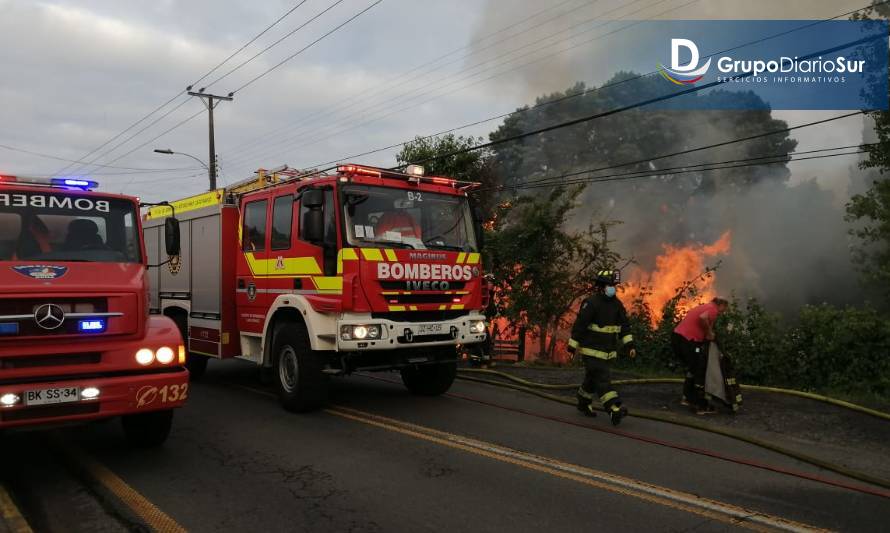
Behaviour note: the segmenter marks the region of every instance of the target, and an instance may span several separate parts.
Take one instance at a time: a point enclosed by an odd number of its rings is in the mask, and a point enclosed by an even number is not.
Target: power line
[[[722,85],[727,81],[719,80],[694,87],[640,101],[634,103],[548,126],[532,130],[463,149],[457,150],[396,166],[393,170],[403,169],[409,164],[420,164],[446,158],[519,140],[532,136],[599,119],[618,114],[675,98],[699,92],[706,89]],[[799,57],[800,60],[806,60],[874,40],[879,37],[870,36],[847,43]],[[739,77],[746,77],[752,75],[751,71],[740,73]]]
[[[558,186],[632,180],[650,177],[661,177],[696,172],[705,172],[728,169],[771,165],[783,163],[790,163],[809,160],[822,159],[867,153],[864,149],[854,151],[798,158],[787,159],[788,154],[771,161],[759,161],[765,158],[753,158],[738,160],[739,164],[723,165],[719,163],[708,163],[699,165],[715,165],[704,168],[679,168],[675,170],[642,172],[620,173],[609,175],[575,179],[561,182]],[[553,183],[533,184],[507,188],[518,190],[554,187]],[[844,147],[817,150],[812,152],[819,152],[843,149]],[[482,192],[484,189],[478,189],[472,193]],[[578,171],[570,174],[577,175]],[[562,177],[558,176],[553,179]]]
[[[205,79],[211,74],[217,70],[224,64],[232,59],[266,33],[281,22],[309,0],[301,0],[293,7],[286,12],[274,22],[268,26],[220,63],[191,84],[189,87],[193,87]]]
[[[76,167],[77,170],[83,169],[85,170],[92,166],[96,165],[95,161],[103,158],[109,155],[135,138],[154,126],[179,109],[189,102],[191,99],[186,98],[177,105],[170,109],[160,116],[119,143],[107,150],[96,156],[87,163]],[[113,160],[112,162],[116,161],[120,158]]]
[[[266,52],[308,25],[319,18],[345,0],[336,0],[335,2],[322,11],[312,17],[304,23],[271,44],[267,46],[262,50],[241,63],[218,78],[208,84],[206,88],[210,87],[221,81],[251,62]]]
[[[749,141],[790,132],[796,130],[823,124],[862,114],[861,110],[850,113],[784,128],[776,129],[761,133],[734,139],[652,157],[639,159],[634,161],[600,167],[595,169],[577,172],[580,174],[591,172],[597,172],[647,163],[654,161],[686,155],[697,152]],[[549,181],[557,178],[546,177],[527,181],[523,184],[531,184]],[[575,175],[575,172],[568,175]]]
[[[288,60],[291,59],[303,51],[304,51],[324,38],[333,33],[371,8],[383,1],[384,0],[378,0],[372,5],[326,34],[284,61],[260,75],[230,94],[233,94],[249,85],[263,76],[267,74]],[[114,159],[113,162],[121,159],[152,142],[196,117],[200,112],[195,115],[189,117],[166,131],[160,135],[128,152]],[[137,134],[130,137],[123,143],[119,144],[114,148],[104,154],[107,154],[112,152],[133,138],[158,122],[180,107],[185,104],[186,100],[178,106],[148,126],[149,127],[141,129]],[[214,84],[217,80],[207,86]],[[338,3],[343,0],[338,0]]]
[[[584,96],[606,89],[655,75],[659,72],[654,71],[639,75],[567,95],[528,107],[519,109],[441,131],[419,138],[424,140],[433,138],[508,117],[515,114],[522,114]],[[709,54],[703,57],[711,57],[770,40],[826,22],[849,16],[857,12],[874,7],[869,5],[860,8],[845,12],[823,20],[816,21],[779,33]],[[362,157],[405,146],[418,138],[416,138],[328,161],[312,164],[307,167],[324,166],[330,164]],[[890,0],[885,0],[873,5],[890,4]],[[374,121],[368,121],[361,125],[366,125]]]
[[[203,108],[198,110],[195,114],[191,115],[148,141],[119,156],[112,161],[112,163],[117,161],[152,143],[158,139],[189,122],[203,113],[204,109]]]
[[[250,80],[233,91],[232,94],[239,92],[267,75],[329,36],[342,28],[373,8],[380,4],[384,0],[376,0],[375,2],[326,33],[306,46]]]
[[[64,158],[44,153],[16,147],[4,144],[0,144],[0,148],[11,151],[22,153],[53,160],[74,163],[84,163],[84,161]],[[123,167],[107,165],[101,165],[97,164],[96,166],[106,168],[123,170],[147,172],[160,172],[175,171],[192,170],[189,168],[169,168],[165,169],[161,168],[149,169],[150,168],[127,167]]]
[[[90,151],[79,158],[80,160],[84,160],[113,142],[170,104],[187,91],[180,91],[168,100],[100,145]],[[204,79],[234,57],[261,36],[278,24],[285,18],[302,5],[307,0],[302,0],[293,8],[287,12],[240,48],[234,53],[218,64],[193,83],[197,83]],[[57,171],[54,175],[59,175],[72,166],[69,164]],[[99,159],[99,157],[92,159],[92,161]]]
[[[321,128],[329,130],[342,126],[350,126],[320,137],[311,124],[299,127],[290,135],[275,142],[272,146],[280,146],[308,138],[312,138],[312,142],[296,146],[290,146],[291,149],[306,147],[368,125],[393,115],[508,73],[577,47],[626,30],[643,22],[637,21],[620,28],[597,36],[591,39],[488,77],[417,103],[356,124],[350,116]],[[439,78],[394,97],[380,101],[362,109],[362,114],[379,107],[378,112],[384,112],[397,106],[440,91],[445,88],[470,79],[500,66],[496,63],[494,65],[442,85],[436,85],[447,79],[450,75]],[[457,72],[456,75],[466,74],[527,48],[560,35],[567,31],[590,23],[642,0],[635,0],[555,33],[505,52]],[[619,20],[632,16],[668,0],[658,0],[653,3],[626,14],[617,19],[604,22],[582,31],[541,47],[534,47],[531,51],[503,62],[501,66],[526,58],[544,49],[552,47],[573,39]],[[654,16],[661,16],[687,6],[700,0],[690,0],[684,4],[673,7]],[[436,86],[433,90],[410,96],[408,95],[432,86]],[[464,59],[478,53],[472,52],[454,60]],[[367,99],[357,99],[344,110]],[[440,66],[438,70],[455,61],[451,61]],[[269,153],[270,147],[266,146],[263,152]]]
[[[554,6],[548,7],[483,37],[476,39],[465,45],[454,49],[433,59],[416,66],[392,78],[388,78],[385,82],[378,84],[372,89],[363,91],[365,98],[381,94],[381,90],[402,83],[406,76],[433,65],[450,56],[516,27],[520,26],[544,13],[561,7],[577,0],[566,0]],[[339,101],[325,109],[313,112],[294,121],[302,123],[320,116],[327,116],[337,112],[341,112],[354,106],[359,100],[352,97]],[[264,134],[245,143],[241,143],[238,149],[229,153],[239,153],[268,139],[269,135],[277,135],[292,129],[291,124],[274,132]],[[579,9],[594,4],[600,0],[594,0],[590,2],[586,0],[579,5],[566,12],[550,18],[522,31],[527,32]],[[496,41],[474,51],[472,55],[488,49],[497,44],[513,38],[519,34],[514,34],[503,39]],[[469,57],[469,55],[465,55],[458,59]],[[417,78],[412,76],[407,81]],[[438,65],[439,69],[445,65]],[[348,104],[345,108],[342,104]]]

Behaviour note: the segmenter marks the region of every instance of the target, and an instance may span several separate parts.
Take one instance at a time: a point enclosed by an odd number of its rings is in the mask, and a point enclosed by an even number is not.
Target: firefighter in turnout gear
[[[569,351],[574,354],[581,353],[585,368],[585,378],[577,394],[579,411],[589,416],[595,416],[593,401],[598,398],[609,415],[612,424],[617,426],[623,417],[627,415],[627,409],[621,405],[620,397],[611,384],[611,364],[618,354],[619,349],[626,347],[631,358],[635,358],[636,354],[625,308],[616,295],[616,286],[620,281],[619,271],[599,271],[596,280],[596,292],[582,303],[569,340]]]

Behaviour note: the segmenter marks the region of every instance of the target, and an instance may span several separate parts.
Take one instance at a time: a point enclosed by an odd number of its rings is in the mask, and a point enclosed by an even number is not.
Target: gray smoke
[[[801,163],[709,175],[668,177],[588,185],[571,225],[582,230],[593,220],[614,219],[624,222],[612,232],[618,250],[626,257],[633,257],[640,268],[651,272],[664,244],[714,243],[726,230],[732,231],[732,251],[723,261],[717,276],[717,287],[721,294],[760,298],[772,310],[791,312],[803,304],[827,302],[835,304],[857,303],[865,300],[852,259],[848,224],[844,220],[846,201],[868,183],[867,173],[858,170],[855,158],[845,157],[807,165]],[[492,46],[492,40],[481,40],[475,47],[479,57],[492,58],[547,35],[556,34],[588,18],[595,17],[628,3],[619,1],[537,2],[529,0],[489,0],[475,36],[479,40],[510,20],[520,20],[518,13],[530,14],[550,6],[557,6],[519,28],[528,28],[561,13],[566,14],[520,36]],[[529,104],[538,96],[564,90],[581,80],[601,84],[606,81],[595,76],[612,76],[622,65],[609,64],[609,48],[620,45],[621,37],[604,39],[520,69],[492,83],[525,87]],[[563,143],[553,142],[545,152],[547,157],[503,158],[510,168],[507,174],[527,177],[593,167],[631,159],[645,150],[646,135],[627,140],[627,154],[596,155],[596,136],[613,134],[606,120],[598,131],[565,131],[547,134]],[[666,16],[679,19],[808,19],[829,18],[864,5],[854,0],[750,0],[712,0],[693,3]],[[716,114],[712,119],[691,121],[685,127],[664,131],[667,136],[679,136],[675,149],[682,149],[740,137],[746,133],[733,125],[735,118]],[[661,167],[771,155],[736,145],[657,164]],[[854,145],[864,141],[858,132],[819,138],[820,133],[800,130],[801,151],[839,145]],[[653,2],[636,2],[634,7],[653,6],[635,19],[684,4],[683,0],[672,0],[655,7]],[[724,186],[721,181],[729,178],[745,180],[746,171],[752,178],[743,186]],[[799,112],[793,122],[806,122],[825,117]],[[627,7],[601,19],[621,17],[633,8]],[[821,131],[839,132],[839,123],[823,125]],[[535,58],[560,50],[559,46],[543,48]],[[714,181],[706,192],[702,190],[701,178]],[[555,122],[560,117],[541,116],[540,121]],[[546,39],[539,48],[556,41]],[[861,131],[867,135],[870,127],[866,124]],[[627,114],[618,120],[635,120]],[[468,65],[479,60],[475,55]]]

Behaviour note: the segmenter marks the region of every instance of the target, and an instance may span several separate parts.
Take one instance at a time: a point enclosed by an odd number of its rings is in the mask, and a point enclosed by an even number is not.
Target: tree
[[[873,121],[878,143],[862,146],[868,157],[860,164],[861,168],[878,170],[872,182],[865,192],[853,196],[847,205],[847,220],[856,224],[850,233],[860,241],[855,251],[863,278],[880,290],[885,303],[890,303],[890,181],[884,173],[890,169],[890,111],[877,111],[869,114]],[[890,5],[882,3],[853,18],[863,20],[874,18],[890,18]],[[873,101],[883,100],[886,105],[888,94],[882,93],[865,95]],[[872,82],[872,92],[876,92],[881,85]]]
[[[418,137],[406,144],[396,157],[400,165],[418,162],[424,166],[427,175],[444,176],[466,181],[482,183],[482,192],[473,195],[474,205],[479,208],[483,217],[487,220],[495,209],[496,199],[493,190],[499,183],[490,161],[490,152],[483,150],[474,150],[453,156],[429,160],[440,155],[470,148],[482,142],[482,138],[458,136],[449,134],[439,137]]]
[[[486,262],[496,281],[495,297],[498,301],[497,305],[513,328],[527,327],[539,341],[541,359],[551,359],[556,349],[557,332],[570,326],[565,319],[581,299],[592,292],[597,271],[613,267],[621,258],[610,248],[609,229],[616,223],[605,221],[591,223],[585,231],[571,232],[565,229],[567,217],[576,206],[581,189],[577,187],[571,190],[556,189],[540,197],[522,197],[503,209],[507,212],[500,217],[488,240]]]

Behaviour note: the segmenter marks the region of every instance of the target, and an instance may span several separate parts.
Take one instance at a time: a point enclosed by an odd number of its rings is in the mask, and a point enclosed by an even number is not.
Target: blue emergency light
[[[105,331],[106,327],[106,321],[103,319],[90,319],[86,320],[82,320],[78,321],[78,331],[82,333],[99,333]]]
[[[87,191],[97,188],[98,184],[97,182],[88,180],[71,178],[54,178],[51,180],[53,185],[57,186],[61,186],[79,189]]]
[[[0,335],[17,335],[19,331],[19,324],[14,322],[10,323],[0,323]]]

